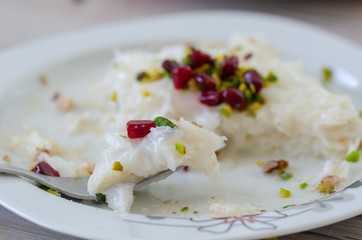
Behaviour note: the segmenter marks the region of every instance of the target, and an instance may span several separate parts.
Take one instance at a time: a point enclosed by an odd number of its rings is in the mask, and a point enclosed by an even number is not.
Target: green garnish
[[[253,100],[253,96],[252,92],[248,89],[246,91],[245,89],[244,95],[247,101],[247,102],[251,102]]]
[[[259,93],[256,97],[255,101],[260,103],[264,103],[264,99]]]
[[[186,153],[186,149],[184,145],[183,144],[178,142],[178,143],[175,144],[175,147],[176,151],[182,155],[184,155]]]
[[[280,196],[283,198],[289,198],[291,196],[291,192],[288,190],[281,188],[280,189]]]
[[[331,70],[328,68],[324,67],[323,69],[322,67],[323,79],[325,82],[330,82],[332,79],[333,74]]]
[[[119,67],[119,63],[115,62],[113,64],[113,68],[118,68]]]
[[[294,204],[289,204],[291,205],[287,205],[282,207],[283,209],[288,208],[293,206],[297,206]]]
[[[264,78],[265,81],[270,82],[276,82],[278,79],[276,75],[273,75],[275,74],[271,71],[270,71],[267,76],[268,77]]]
[[[111,169],[114,171],[118,171],[123,172],[123,166],[119,161],[115,161],[113,164]]]
[[[230,105],[226,104],[225,106],[219,109],[220,113],[226,117],[230,117],[232,113],[232,109]]]
[[[303,183],[298,186],[302,189],[304,189],[309,185],[307,183]]]
[[[181,60],[184,65],[186,65],[190,66],[192,63],[192,61],[190,55],[187,55]]]
[[[101,193],[96,193],[95,196],[95,200],[93,200],[97,203],[101,203],[106,201],[106,195],[105,195]]]
[[[168,126],[172,128],[178,128],[177,125],[176,125],[166,118],[159,116],[155,118],[154,121],[154,122],[157,127],[164,126]]]
[[[46,190],[48,193],[58,196],[60,196],[59,192],[56,191],[56,190],[49,188],[50,189]]]
[[[188,207],[185,207],[181,209],[181,212],[186,213],[190,210],[189,209]]]
[[[111,100],[114,101],[118,100],[117,99],[117,94],[115,91],[111,96]]]
[[[234,49],[239,51],[243,49],[243,46],[241,45],[237,45],[237,47],[236,45]]]
[[[357,151],[352,151],[352,152],[348,154],[349,155],[345,157],[347,158],[345,158],[347,162],[351,162],[355,163],[359,161],[359,152]]]
[[[286,181],[293,177],[293,174],[292,173],[288,173],[283,170],[280,170],[277,175],[283,180]]]

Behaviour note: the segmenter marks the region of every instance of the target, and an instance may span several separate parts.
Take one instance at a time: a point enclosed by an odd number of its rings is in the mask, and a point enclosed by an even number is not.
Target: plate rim
[[[16,56],[20,54],[28,53],[44,45],[48,48],[59,42],[62,44],[69,42],[71,38],[76,38],[82,35],[88,36],[94,34],[99,34],[103,31],[108,31],[119,27],[132,25],[133,24],[139,24],[150,19],[153,21],[159,21],[162,19],[171,19],[200,15],[219,15],[216,17],[221,17],[227,15],[238,15],[240,14],[247,15],[247,17],[256,16],[270,19],[273,21],[286,21],[286,24],[296,24],[303,27],[303,28],[312,29],[322,35],[331,36],[337,41],[350,46],[354,49],[358,49],[357,54],[362,55],[361,47],[355,43],[342,37],[319,28],[293,19],[274,15],[248,11],[224,10],[207,10],[203,11],[193,11],[163,14],[131,19],[123,21],[105,24],[100,26],[58,34],[50,37],[29,42],[9,49],[6,49],[0,53],[0,72],[4,71],[3,62],[10,58],[11,59],[10,63],[15,60],[12,56]],[[0,204],[13,212],[30,221],[49,229],[78,237],[86,237],[81,233],[50,225],[28,214],[16,207],[0,196]],[[9,184],[9,179],[15,184],[10,184],[12,186],[27,186],[24,181],[13,177],[7,177],[0,180],[0,189],[2,189],[4,182]],[[329,224],[357,215],[362,214],[362,205],[359,209],[352,214],[342,215],[338,218],[334,218]],[[49,194],[34,190],[41,196],[59,203],[59,199],[57,199],[53,196],[48,196]],[[85,53],[90,49],[95,50],[94,45],[87,45],[86,47],[75,53],[78,55]],[[284,231],[279,231],[281,235],[289,234],[296,231],[289,228]],[[55,56],[57,60],[67,58],[61,54]],[[113,45],[112,42],[101,42],[105,46]],[[239,235],[222,236],[232,239],[234,237],[240,237]],[[28,71],[33,71],[31,67],[35,65],[30,65],[29,69],[25,69],[23,74]],[[9,73],[10,79],[14,78],[18,75]],[[36,65],[34,66],[43,65],[44,67],[44,59]],[[113,214],[109,214],[110,217],[119,219]],[[297,231],[303,231],[310,228],[301,228]],[[318,227],[318,224],[314,224],[313,227]],[[270,236],[270,233],[266,233],[266,236]],[[362,193],[361,196],[356,196],[362,199]],[[93,238],[87,235],[86,238]],[[263,235],[258,235],[256,237],[265,236]],[[60,201],[68,201],[63,199]]]

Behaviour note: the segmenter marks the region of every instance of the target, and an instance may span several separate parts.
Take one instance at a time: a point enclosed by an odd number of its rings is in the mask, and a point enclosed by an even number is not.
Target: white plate
[[[73,68],[68,60],[96,52],[108,53],[115,47],[143,46],[150,43],[158,43],[203,40],[224,40],[235,31],[247,34],[260,33],[266,36],[286,58],[293,60],[299,59],[311,63],[310,72],[316,71],[312,67],[326,64],[339,67],[343,71],[353,74],[354,78],[340,82],[336,90],[350,94],[356,103],[361,99],[361,82],[354,79],[362,79],[360,64],[362,60],[362,52],[359,47],[339,37],[304,24],[287,19],[263,14],[227,11],[206,11],[174,14],[135,20],[67,34],[31,43],[14,49],[8,50],[0,54],[0,101],[6,90],[14,81],[46,70],[48,66],[59,64],[64,69]],[[121,217],[111,211],[69,201],[47,193],[20,179],[7,176],[0,176],[0,200],[2,205],[25,218],[49,229],[89,239],[110,239],[133,238],[166,239],[242,239],[273,237],[319,227],[349,218],[362,213],[362,183],[360,182],[337,196],[287,209],[246,216],[223,218],[197,219],[148,217],[140,215],[130,215]],[[89,64],[97,65],[97,60],[89,60]],[[99,54],[104,57],[111,55]]]

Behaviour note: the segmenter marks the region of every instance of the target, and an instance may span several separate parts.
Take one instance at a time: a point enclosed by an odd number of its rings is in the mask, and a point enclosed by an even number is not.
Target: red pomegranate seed
[[[30,170],[36,173],[50,176],[59,177],[61,177],[60,176],[59,172],[52,168],[47,162],[43,161],[41,161],[32,169]]]
[[[263,79],[260,75],[256,70],[249,70],[245,72],[243,76],[245,80],[245,81],[248,85],[253,84],[255,88],[257,94],[258,93],[259,93],[263,87]]]
[[[195,73],[194,76],[195,80],[202,90],[202,91],[215,90],[216,86],[216,82],[214,78],[213,78],[209,75],[205,73]]]
[[[233,75],[238,66],[238,58],[235,56],[231,56],[229,57],[228,57],[223,61],[221,63],[222,76],[226,77],[232,75]]]
[[[185,166],[183,169],[184,172],[188,172],[189,170],[189,166]]]
[[[209,91],[201,93],[200,98],[200,102],[207,105],[211,106],[215,106],[221,103],[222,101],[222,91]]]
[[[226,90],[225,90],[222,95],[225,102],[229,103],[233,108],[238,109],[243,109],[247,106],[247,102],[242,92],[235,88],[230,88]]]
[[[156,126],[154,122],[150,120],[132,120],[127,122],[127,129],[128,137],[131,138],[142,138],[149,134],[152,131],[149,129],[154,128],[156,128]]]
[[[188,66],[180,66],[172,71],[172,78],[176,89],[181,89],[185,88],[192,77],[192,69]]]
[[[213,60],[210,56],[204,53],[199,50],[194,50],[191,54],[190,56],[191,60],[191,67],[193,68],[197,68],[204,64],[213,64],[214,61]]]
[[[167,72],[172,73],[172,71],[178,67],[179,65],[176,61],[172,60],[165,60],[162,64],[162,66]]]

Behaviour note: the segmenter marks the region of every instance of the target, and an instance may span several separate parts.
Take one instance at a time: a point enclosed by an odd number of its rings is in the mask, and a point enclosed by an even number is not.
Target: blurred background
[[[9,47],[42,37],[68,31],[91,27],[109,22],[122,21],[142,16],[148,16],[163,13],[169,13],[183,11],[211,9],[226,9],[256,11],[284,16],[303,21],[339,34],[357,43],[362,46],[362,0],[356,0],[297,0],[293,1],[283,0],[224,0],[220,1],[214,0],[181,0],[177,1],[163,0],[62,0],[55,1],[43,0],[0,0],[0,28],[1,32],[0,45],[0,50]]]

